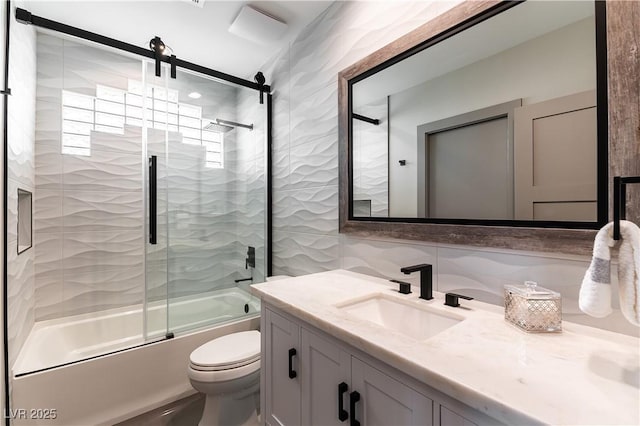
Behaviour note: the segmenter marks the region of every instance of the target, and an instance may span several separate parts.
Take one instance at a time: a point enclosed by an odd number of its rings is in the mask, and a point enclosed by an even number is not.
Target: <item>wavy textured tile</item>
[[[61,150],[61,145],[60,141],[61,133],[61,101],[59,100],[56,102],[45,101],[38,99],[36,103],[36,126],[35,130],[36,156],[38,149],[38,145],[44,144],[53,146],[59,153]]]
[[[290,143],[292,147],[301,144],[314,140],[331,136],[337,139],[338,125],[337,98],[337,82],[326,86],[321,88],[317,91],[301,98],[297,93],[296,95],[292,87],[292,95],[290,117],[290,133],[291,131]]]
[[[62,257],[63,259],[63,236],[62,232],[56,233],[42,233],[36,232],[34,237],[35,257],[34,268],[37,285],[40,285],[40,280],[49,281],[62,274],[63,270]]]
[[[64,38],[63,45],[64,63],[65,71],[70,70],[89,72],[103,72],[116,74],[132,78],[140,75],[141,71],[141,60],[136,58],[120,54],[117,50],[98,48],[91,45],[79,43]],[[95,77],[90,81],[102,83],[105,80]]]
[[[72,233],[68,232],[64,234],[63,261],[65,276],[96,271],[102,271],[132,267],[136,267],[142,264],[143,246],[142,230],[135,233],[127,232],[110,232]]]
[[[338,185],[338,154],[337,139],[333,137],[327,137],[320,140],[297,146],[291,148],[290,157],[290,188],[304,188],[317,186]]]
[[[63,75],[63,39],[42,33],[37,33],[37,46],[36,50],[37,56],[37,97],[38,101],[45,101],[61,105],[61,91],[63,83],[62,79]]]
[[[35,185],[38,190],[63,190],[63,184],[62,177],[63,175],[63,158],[59,146],[47,143],[41,144],[36,142],[35,149]]]
[[[492,303],[501,302],[503,295],[503,286],[507,284],[520,285],[526,280],[538,281],[539,285],[559,291],[568,300],[576,300],[579,286],[589,263],[582,261],[572,261],[566,260],[487,251],[467,250],[448,248],[439,248],[440,284],[439,291],[459,291],[465,294],[470,291],[481,300],[486,300]]]
[[[123,129],[123,134],[114,134],[95,131],[91,131],[91,151],[113,151],[134,154],[140,158],[142,150],[142,128],[135,126],[125,125]]]
[[[30,124],[20,118],[8,117],[7,125],[8,139],[7,153],[8,163],[8,178],[19,182],[24,186],[32,188],[35,186],[35,167],[34,132],[26,130]],[[25,111],[25,114],[32,114],[35,116],[35,111]]]
[[[67,315],[75,315],[88,312],[93,312],[118,307],[138,304],[142,302],[144,287],[144,277],[141,267],[128,268],[124,267],[113,270],[105,271],[94,270],[86,273],[74,274],[65,277],[63,291],[63,297],[59,311]]]
[[[33,209],[34,229],[34,234],[51,233],[61,233],[63,225],[63,192],[59,190],[53,190],[37,189],[34,195]]]
[[[280,202],[285,204],[285,209],[278,209],[278,221],[286,224],[281,228],[287,232],[292,232],[337,235],[338,217],[338,186],[326,186],[317,188],[309,188],[284,192],[284,199],[279,199]]]
[[[63,289],[62,246],[62,238],[61,234],[44,234],[44,238],[36,234],[35,249],[35,260],[34,264],[35,274],[34,293],[35,297],[34,304],[34,309],[35,321],[39,321],[59,317],[63,314],[59,310],[62,301]]]
[[[128,192],[100,191],[66,191],[62,200],[64,225],[67,232],[126,231],[134,233],[140,233],[143,225],[142,200],[142,191]]]
[[[339,237],[298,233],[278,232],[274,234],[273,248],[274,264],[274,274],[282,274],[295,276],[335,269],[339,268],[339,262],[338,258],[339,250]]]
[[[63,155],[63,184],[65,190],[80,191],[140,191],[142,186],[142,171],[140,155],[107,151],[92,151],[91,156],[83,156]]]
[[[7,227],[7,241],[9,242],[17,240],[18,212],[18,188],[22,188],[22,184],[11,179],[7,180]]]
[[[273,127],[272,136],[273,147],[278,148],[288,144],[290,135],[290,106],[291,102],[289,93],[290,91],[288,80],[284,80],[275,86],[273,96],[273,108],[272,123]]]
[[[7,238],[7,292],[8,362],[12,366],[34,323],[34,261],[35,251],[33,247],[18,255],[17,250],[17,188],[22,188],[34,193],[35,187],[35,161],[34,144],[35,134],[36,56],[35,52],[36,32],[32,26],[20,25],[11,25],[10,30],[11,47],[10,52],[9,85],[13,94],[8,98],[7,123],[8,138],[7,155],[8,193],[7,219],[9,228]]]
[[[7,269],[7,320],[9,336],[8,354],[9,366],[13,364],[34,323],[34,252],[32,248],[18,255],[16,241],[8,242],[7,253],[8,262]]]
[[[404,275],[400,271],[401,267],[417,264],[425,263],[433,265],[434,288],[437,288],[438,278],[437,250],[435,246],[400,243],[400,241],[381,241],[349,237],[345,235],[342,239],[342,268],[358,272],[390,279],[398,279],[411,282],[414,286],[419,286],[419,274]]]

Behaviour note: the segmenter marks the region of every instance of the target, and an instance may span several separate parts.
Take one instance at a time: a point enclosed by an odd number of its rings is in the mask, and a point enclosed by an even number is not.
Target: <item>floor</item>
[[[197,426],[199,420],[203,410],[205,398],[203,394],[196,394],[185,398],[127,420],[114,426]]]

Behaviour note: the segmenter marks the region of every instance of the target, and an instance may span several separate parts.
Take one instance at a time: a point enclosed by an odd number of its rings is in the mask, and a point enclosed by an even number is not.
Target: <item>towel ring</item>
[[[613,240],[620,240],[620,220],[626,219],[626,214],[625,210],[626,204],[626,185],[629,184],[640,183],[640,176],[635,176],[625,177],[615,176],[613,182],[614,184],[613,205],[614,227],[613,232]]]

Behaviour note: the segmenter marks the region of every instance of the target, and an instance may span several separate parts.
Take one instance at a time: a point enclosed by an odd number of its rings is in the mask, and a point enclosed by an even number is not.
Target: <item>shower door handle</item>
[[[153,155],[149,157],[149,244],[157,244],[157,156]]]

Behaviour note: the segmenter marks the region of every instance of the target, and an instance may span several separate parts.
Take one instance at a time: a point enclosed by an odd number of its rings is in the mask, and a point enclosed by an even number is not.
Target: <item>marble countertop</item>
[[[450,396],[504,423],[514,425],[538,423],[564,425],[640,424],[640,339],[629,336],[566,322],[561,333],[529,334],[504,321],[502,307],[463,299],[459,308],[444,306],[444,294],[434,291],[434,300],[419,300],[417,292],[405,296],[396,292],[397,286],[385,280],[344,270],[337,270],[253,285],[251,290],[267,303],[293,315]],[[383,294],[438,311],[452,313],[465,318],[460,323],[424,341],[416,340],[368,321],[357,318],[337,308],[349,301],[365,298],[377,294]]]

